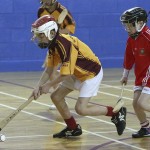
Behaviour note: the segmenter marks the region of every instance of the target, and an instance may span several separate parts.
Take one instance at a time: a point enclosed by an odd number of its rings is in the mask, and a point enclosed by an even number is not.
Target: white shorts
[[[150,94],[150,88],[148,87],[136,86],[134,86],[133,90],[135,91],[139,90],[143,92],[141,93]]]
[[[79,97],[92,97],[97,95],[99,88],[100,85],[103,77],[103,70],[101,67],[100,73],[99,71],[98,75],[91,79],[86,80],[83,82],[82,82],[78,80],[73,76],[74,77],[70,77],[70,79],[68,79],[62,82],[61,85],[68,88],[69,89],[74,90],[78,90],[79,92]]]

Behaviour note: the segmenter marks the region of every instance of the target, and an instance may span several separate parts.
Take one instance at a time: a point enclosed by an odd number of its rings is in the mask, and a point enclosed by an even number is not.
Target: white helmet
[[[31,32],[33,32],[35,38],[36,36],[36,34],[43,33],[44,33],[47,38],[51,41],[53,40],[55,36],[50,33],[52,32],[50,31],[55,30],[56,34],[58,30],[58,26],[54,18],[55,17],[53,17],[50,15],[45,15],[41,17],[35,21],[32,25]]]

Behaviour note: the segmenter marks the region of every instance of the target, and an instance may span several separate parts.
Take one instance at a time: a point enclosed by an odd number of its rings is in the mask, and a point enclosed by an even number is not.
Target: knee
[[[137,110],[140,109],[141,101],[140,103],[139,99],[133,99],[132,105],[135,111],[139,111]]]
[[[76,113],[82,116],[86,116],[85,109],[80,106],[76,105],[75,107],[75,111],[78,112]]]
[[[143,107],[141,102],[139,101],[138,101],[134,103],[133,101],[132,105],[133,103],[133,107],[135,111],[139,111],[139,109],[144,109],[141,107]]]
[[[60,97],[54,92],[55,93],[52,93],[50,97],[53,102],[55,102],[59,101]]]
[[[140,109],[146,109],[144,108],[145,106],[145,105],[143,101],[138,101],[138,105]]]

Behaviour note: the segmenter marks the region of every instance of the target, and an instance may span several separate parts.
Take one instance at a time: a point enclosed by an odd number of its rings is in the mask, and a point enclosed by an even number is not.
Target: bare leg
[[[141,94],[141,91],[135,91],[134,93],[133,106],[135,112],[138,119],[139,119],[140,123],[147,121],[146,120],[146,115],[143,109],[141,109],[141,107],[139,105],[138,101]]]
[[[150,111],[150,106],[148,100],[149,102],[150,96],[150,95],[142,93],[140,92],[142,91],[135,91],[134,96],[133,106],[136,114],[140,122],[141,128],[140,130],[132,134],[132,137],[135,138],[142,138],[140,137],[150,136],[150,129],[149,122],[146,117],[146,113],[143,111],[147,110],[145,111]]]
[[[92,105],[89,106],[88,103],[91,98],[79,97],[75,107],[76,112],[81,115],[83,116],[90,115],[88,116],[93,116],[106,115],[107,113],[107,107],[102,106]]]
[[[71,136],[80,136],[82,134],[82,130],[80,125],[78,124],[76,124],[76,122],[74,118],[71,114],[69,109],[66,103],[64,98],[65,98],[66,95],[72,91],[73,90],[70,90],[62,86],[60,86],[60,88],[59,86],[53,94],[52,92],[51,98],[53,102],[56,106],[59,112],[63,118],[67,126],[66,128],[59,132],[53,135],[53,138],[59,138]]]
[[[146,111],[150,112],[150,95],[149,94],[141,93],[140,97],[139,98],[138,103],[141,109],[145,110]]]
[[[51,76],[50,80],[54,80],[57,76],[58,78],[59,72],[58,70],[57,70],[59,66],[59,64],[56,68],[55,66]],[[53,104],[51,105],[50,105],[49,109],[52,110],[56,110],[56,106]],[[53,91],[59,86],[57,85],[56,84],[53,88]]]
[[[63,118],[64,119],[69,119],[71,116],[69,109],[65,101],[65,96],[71,92],[72,90],[69,89],[63,86],[61,86],[57,88],[56,91],[55,91],[51,94],[51,98],[53,102],[57,108],[59,112]]]

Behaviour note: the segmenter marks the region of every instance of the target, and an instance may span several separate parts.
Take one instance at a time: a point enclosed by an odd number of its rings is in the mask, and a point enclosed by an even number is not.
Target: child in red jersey
[[[146,114],[145,111],[146,111],[150,112],[150,30],[146,25],[148,16],[146,11],[142,8],[138,7],[135,7],[128,10],[127,10],[122,14],[120,19],[125,28],[125,29],[128,33],[129,37],[127,41],[126,49],[124,59],[124,70],[123,75],[121,79],[121,83],[127,84],[128,76],[130,70],[131,70],[134,64],[135,82],[134,90],[133,107],[134,109],[138,119],[139,119],[141,125],[141,129],[137,132],[132,134],[133,139],[134,138],[138,138],[146,136],[150,136],[150,126],[149,122],[146,118]]]

